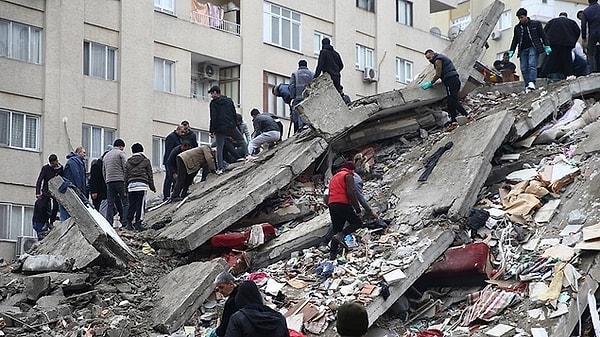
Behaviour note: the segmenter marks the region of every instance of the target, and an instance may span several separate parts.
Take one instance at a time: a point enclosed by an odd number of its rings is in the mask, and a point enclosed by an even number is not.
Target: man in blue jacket
[[[63,175],[64,179],[72,183],[79,191],[80,197],[84,203],[87,203],[86,174],[84,160],[86,156],[86,152],[83,147],[79,147],[73,152],[69,153],[66,157],[67,161],[63,169]],[[60,218],[61,222],[69,218],[70,216],[65,208],[61,204],[60,209]]]
[[[510,57],[512,57],[517,46],[519,46],[518,56],[520,59],[520,66],[523,78],[526,88],[526,93],[535,89],[535,82],[537,77],[538,59],[538,55],[544,53],[549,56],[552,51],[548,38],[540,22],[527,17],[527,9],[521,8],[515,13],[519,20],[519,24],[514,27],[514,33],[510,48],[508,52]]]

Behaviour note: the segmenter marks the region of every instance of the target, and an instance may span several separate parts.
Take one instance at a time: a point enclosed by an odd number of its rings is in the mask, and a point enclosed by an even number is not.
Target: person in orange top
[[[362,222],[359,216],[361,210],[355,189],[354,176],[355,165],[352,161],[348,161],[343,164],[341,169],[331,178],[329,185],[329,191],[328,206],[332,223],[332,227],[324,239],[325,245],[331,238],[331,249],[329,255],[330,260],[336,259],[338,250],[340,243],[344,248],[349,249],[344,240],[345,235],[350,234],[362,226]],[[344,229],[345,222],[350,224]]]

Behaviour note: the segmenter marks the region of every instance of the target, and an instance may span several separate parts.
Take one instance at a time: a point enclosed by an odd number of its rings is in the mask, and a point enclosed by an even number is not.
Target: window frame
[[[88,76],[102,79],[110,81],[117,81],[118,77],[118,49],[110,46],[86,40],[84,43],[84,48],[83,73]],[[100,62],[103,62],[104,73],[102,76],[97,74],[91,74],[95,65],[94,52],[94,46],[104,48],[103,58],[105,59]],[[113,67],[112,77],[110,73],[110,54],[111,50],[113,54],[112,57],[112,69]],[[87,68],[86,65],[86,57],[87,59]]]
[[[374,49],[360,44],[355,44],[355,69],[363,71],[367,68],[374,68],[375,53]]]
[[[158,57],[154,57],[154,90],[157,91],[174,94],[175,90],[175,62],[170,60]],[[156,67],[157,65],[156,61],[160,61],[162,65],[162,72],[161,79],[157,78],[157,71]],[[169,74],[166,74],[167,65],[169,66],[170,72]],[[161,89],[156,86],[161,85],[157,82],[162,79]],[[169,76],[169,82],[164,80]]]
[[[6,39],[4,50],[0,48],[0,57],[6,57],[10,59],[41,65],[43,61],[42,59],[43,43],[42,28],[37,27],[5,19],[0,19],[0,25],[6,25],[6,34],[4,37],[0,35],[0,46],[4,39]],[[18,57],[17,53],[15,50],[15,44],[19,41],[15,41],[14,34],[15,36],[14,27],[16,25],[23,26],[23,28],[27,28],[27,56],[24,58]],[[32,44],[35,40],[36,44]]]
[[[413,62],[409,60],[398,57],[396,57],[396,82],[407,84],[411,82],[414,78],[414,62]],[[405,78],[401,78],[401,68],[404,68],[404,72]],[[407,71],[407,65],[409,69],[410,67],[409,73],[410,71],[410,79],[407,75],[406,77]]]
[[[320,53],[321,47],[321,41],[325,38],[329,38],[331,42],[332,40],[333,42],[333,36],[315,30],[313,34],[313,53],[317,58]]]
[[[154,0],[154,9],[155,11],[163,13],[172,15],[176,15],[176,10],[175,12],[176,6],[176,0]],[[169,8],[168,4],[166,3],[170,2],[171,3],[171,7]]]
[[[512,15],[510,10],[503,11],[499,18],[496,27],[497,30],[502,31],[512,28]],[[506,24],[506,26],[503,25]]]
[[[402,0],[397,0],[396,3],[396,22],[397,22],[404,25],[412,27],[414,23],[414,8],[413,3],[412,1]],[[401,7],[404,7],[404,14],[405,12],[404,18],[400,18],[401,14],[400,11]]]
[[[269,44],[297,52],[301,52],[302,48],[302,14],[298,12],[283,6],[264,1],[263,4],[263,42]],[[289,46],[285,46],[284,35],[288,35],[289,41]],[[277,32],[274,34],[274,20],[276,20],[277,26]],[[288,21],[287,27],[288,33],[285,32],[284,21]],[[285,16],[283,12],[289,12],[289,16]],[[293,19],[296,15],[299,19]]]
[[[289,77],[284,76],[266,71],[263,71],[263,112],[268,112],[273,114],[279,117],[289,119],[291,115],[289,105],[284,103],[283,99],[272,94],[272,90],[276,85],[280,83],[284,83],[289,84]]]
[[[375,13],[375,0],[356,0],[356,7],[370,12]]]
[[[82,145],[86,151],[87,156],[86,159],[86,169],[89,171],[91,164],[93,160],[101,157],[104,152],[107,145],[112,145],[115,139],[117,139],[117,130],[115,129],[89,124],[82,124]],[[99,145],[95,144],[98,142],[93,140],[96,136],[94,131],[99,132],[100,138]]]
[[[32,151],[39,151],[40,147],[41,117],[39,116],[22,112],[18,112],[5,109],[0,109],[0,118],[5,118],[6,122],[6,128],[3,132],[0,128],[0,146],[4,146],[10,148]],[[17,114],[22,120],[22,127],[20,139],[21,144],[17,145],[15,137],[17,136],[13,131],[17,125],[14,123],[18,123]],[[32,146],[27,146],[30,141],[28,139],[29,131],[30,125],[28,122],[35,121],[35,130],[33,136],[34,137],[33,142],[36,143]],[[4,134],[6,138],[3,139]]]
[[[460,29],[460,31],[464,31],[467,27],[472,21],[472,18],[470,14],[469,14],[462,16],[455,19],[451,20],[451,27],[458,26]]]
[[[33,206],[29,205],[21,205],[9,203],[0,203],[0,239],[3,240],[16,241],[18,237],[24,236],[37,237],[33,228],[31,220],[33,215]],[[13,233],[13,223],[17,219],[13,219],[15,212],[15,208],[20,208],[20,229],[18,233]],[[4,209],[5,215],[3,218],[2,209]]]
[[[165,152],[166,141],[166,137],[159,136],[153,135],[152,138],[152,155],[151,162],[153,168],[165,170],[165,168],[163,164],[163,160]],[[156,160],[158,160],[158,164],[157,166]]]

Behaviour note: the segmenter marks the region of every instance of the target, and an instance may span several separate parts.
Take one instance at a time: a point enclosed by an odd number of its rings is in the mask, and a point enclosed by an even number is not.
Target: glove
[[[549,46],[544,46],[544,50],[546,54],[546,55],[550,55],[550,54],[552,51],[551,47]]]
[[[433,85],[431,81],[429,81],[422,83],[421,86],[422,89],[425,90],[432,87]]]
[[[204,336],[209,337],[217,337],[216,330],[216,328],[213,328]]]
[[[512,58],[513,54],[514,56],[514,51],[510,50],[509,49],[508,54],[509,58]]]

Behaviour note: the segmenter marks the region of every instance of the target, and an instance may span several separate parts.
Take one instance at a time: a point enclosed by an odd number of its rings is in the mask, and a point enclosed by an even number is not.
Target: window
[[[329,38],[331,42],[332,40],[332,36],[327,34],[316,31],[315,30],[313,37],[313,52],[315,56],[318,56],[320,52],[321,48],[321,41],[325,38]]]
[[[116,130],[112,129],[105,128],[97,126],[87,125],[82,125],[82,146],[86,149],[88,161],[86,162],[90,164],[90,166],[93,159],[101,157],[104,152],[107,145],[112,145],[116,137]]]
[[[396,58],[396,81],[398,82],[405,83],[409,83],[413,78],[413,62],[400,58]]]
[[[196,78],[191,78],[191,88],[190,97],[197,99],[206,101],[210,101],[210,97],[207,91],[214,85],[220,84],[216,81],[207,80],[203,80]]]
[[[84,75],[96,77],[107,80],[117,80],[117,52],[116,48],[111,47],[96,43],[86,41],[84,44]]]
[[[37,64],[41,64],[42,46],[42,38],[41,29],[39,28],[5,20],[0,20],[0,56]]]
[[[175,0],[154,0],[154,7],[156,11],[163,12],[169,14],[175,14]]]
[[[460,17],[451,21],[451,25],[452,27],[457,26],[460,28],[460,31],[464,31],[470,23],[471,21],[471,16],[469,15],[465,15],[467,16]]]
[[[159,168],[164,169],[163,160],[163,159],[165,152],[165,137],[153,136],[152,139],[152,160],[151,160],[153,168]]]
[[[510,12],[511,11],[504,11],[501,15],[498,21],[497,28],[499,30],[505,30],[511,28],[511,22],[512,16]]]
[[[292,10],[266,2],[264,2],[264,34],[263,38],[264,42],[271,43],[278,46],[296,51],[300,51],[301,31],[301,14]]]
[[[39,146],[38,142],[40,126],[40,118],[37,116],[24,114],[5,110],[0,110],[0,145],[31,150],[38,150]]]
[[[34,231],[32,226],[33,208],[32,206],[24,206],[9,204],[0,204],[0,239],[15,240],[20,236],[35,236]]]
[[[219,85],[223,94],[231,98],[234,102],[239,108],[240,96],[240,70],[239,66],[233,66],[235,67],[220,68],[219,73]]]
[[[363,70],[367,67],[369,68],[373,68],[374,61],[374,50],[370,48],[358,44],[355,46],[356,54],[356,63],[355,65],[356,69]]]
[[[263,108],[264,112],[268,112],[278,116],[286,117],[290,117],[290,110],[289,105],[285,104],[282,98],[276,96],[272,94],[272,90],[277,84],[282,83],[289,83],[289,78],[281,76],[268,72],[264,72],[263,79]]]
[[[367,10],[371,12],[375,12],[375,0],[356,0],[356,7]]]
[[[195,134],[196,132],[197,139],[199,144],[203,144],[210,145],[212,144],[212,140],[210,136],[208,131],[200,130],[192,130]]]
[[[397,0],[397,10],[396,21],[401,24],[403,24],[409,26],[413,26],[413,6],[412,2],[404,0]]]
[[[172,93],[174,92],[174,62],[159,58],[154,58],[154,90]]]

